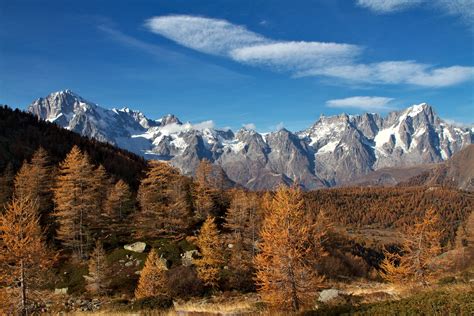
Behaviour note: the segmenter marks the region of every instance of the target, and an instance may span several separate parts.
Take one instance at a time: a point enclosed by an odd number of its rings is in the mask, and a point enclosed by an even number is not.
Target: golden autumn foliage
[[[106,293],[108,284],[107,280],[109,272],[109,267],[106,258],[106,254],[101,242],[97,240],[95,247],[90,256],[88,263],[88,275],[84,276],[86,280],[86,290],[91,293],[96,294],[102,295]]]
[[[27,198],[36,203],[38,210],[38,214],[40,221],[40,225],[49,232],[54,225],[53,219],[50,216],[53,209],[53,195],[52,191],[53,177],[53,169],[50,165],[49,158],[45,150],[40,147],[33,155],[30,162],[25,161],[20,169],[17,173],[14,180],[14,188],[15,196],[19,198]]]
[[[100,182],[104,179],[101,168],[96,169],[90,162],[87,154],[83,154],[78,147],[74,146],[64,161],[60,164],[54,190],[55,214],[59,224],[57,232],[57,237],[65,247],[73,251],[81,258],[85,258],[88,253],[94,231],[100,226],[97,222],[100,218],[104,184]]]
[[[135,217],[134,223],[136,228],[135,235],[138,238],[156,238],[170,236],[178,238],[186,232],[190,223],[191,213],[191,203],[189,193],[189,188],[185,178],[181,176],[178,170],[166,163],[160,162],[152,162],[151,167],[146,176],[142,181],[138,193],[138,200],[140,204],[140,208]]]
[[[442,232],[440,216],[432,210],[428,210],[423,217],[412,226],[408,228],[403,238],[403,243],[401,249],[401,254],[395,254],[384,251],[385,258],[381,264],[382,271],[381,274],[383,278],[391,282],[399,282],[408,280],[412,281],[425,283],[431,280],[436,273],[439,267],[433,266],[433,261],[441,252],[440,240]]]
[[[375,224],[378,228],[401,228],[412,225],[418,218],[423,216],[427,209],[434,209],[441,217],[443,231],[441,241],[443,245],[450,241],[454,243],[456,228],[455,223],[465,220],[474,207],[474,195],[454,189],[434,187],[351,187],[349,188],[334,188],[310,191],[304,194],[309,208],[316,211],[321,209],[325,211],[331,221],[337,225],[345,226],[362,227]]]
[[[8,205],[4,214],[0,216],[0,240],[2,241],[0,252],[0,270],[2,277],[0,282],[2,286],[12,286],[15,291],[17,300],[10,302],[21,314],[26,314],[31,302],[31,298],[35,296],[35,291],[43,282],[43,274],[53,263],[55,256],[46,248],[41,230],[37,213],[37,206],[33,201],[28,198],[18,198],[14,197]]]
[[[262,217],[262,209],[260,200],[257,194],[237,189],[232,192],[231,202],[226,214],[224,227],[230,231],[227,240],[228,244],[231,246],[228,250],[230,254],[227,264],[232,272],[230,274],[230,280],[231,286],[236,286],[240,288],[245,287],[252,289],[253,285],[252,277],[254,272],[253,265],[253,259],[256,253],[256,244],[258,239]]]
[[[465,222],[460,224],[457,231],[456,238],[456,249],[458,252],[457,265],[461,268],[474,266],[474,211],[472,211],[468,217]]]
[[[324,232],[317,232],[316,224],[306,212],[304,199],[300,189],[280,187],[277,191],[265,215],[261,232],[261,240],[258,246],[260,251],[255,258],[256,280],[257,289],[263,301],[276,308],[296,311],[312,298],[315,290],[322,280],[318,275],[312,261],[316,252],[322,251],[319,245],[314,243],[321,238],[317,234],[324,234]]]
[[[196,242],[201,254],[201,258],[194,260],[194,264],[196,265],[198,277],[204,284],[213,288],[217,288],[220,280],[220,274],[224,261],[222,247],[222,242],[215,221],[213,217],[208,217],[201,228]]]
[[[126,220],[134,211],[135,203],[129,185],[122,180],[118,180],[115,184],[108,192],[104,205],[103,221],[107,224],[103,227],[104,235],[107,237],[113,236],[118,241],[126,240],[130,233],[131,228],[130,227]]]
[[[140,299],[154,297],[168,294],[167,293],[166,283],[166,266],[162,259],[159,257],[155,249],[152,249],[148,255],[143,268],[140,274],[139,282],[135,291],[135,298]]]
[[[200,160],[200,162],[196,170],[196,175],[195,177],[196,181],[192,193],[195,211],[195,216],[197,221],[203,221],[209,216],[218,216],[222,208],[226,208],[228,203],[226,193],[224,189],[225,183],[225,175],[221,167],[213,166],[211,162],[206,159]]]

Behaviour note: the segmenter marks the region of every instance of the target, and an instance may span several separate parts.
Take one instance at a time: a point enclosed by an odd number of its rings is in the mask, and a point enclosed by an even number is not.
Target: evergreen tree
[[[204,284],[213,288],[217,288],[220,278],[221,271],[224,261],[222,247],[222,243],[213,217],[208,217],[201,228],[197,240],[197,245],[201,254],[201,258],[196,260],[194,262],[197,267],[197,273],[199,278]]]
[[[166,283],[166,272],[167,268],[164,262],[158,255],[155,249],[152,249],[148,255],[143,269],[142,269],[137,287],[135,291],[135,298],[140,299],[160,296],[167,294]]]
[[[113,236],[112,240],[125,241],[127,236],[130,234],[130,225],[125,221],[133,212],[135,203],[129,185],[122,180],[119,180],[109,191],[104,206],[104,221],[106,224],[104,228],[105,232],[105,236]]]
[[[190,223],[191,205],[189,198],[189,189],[184,178],[180,175],[178,170],[166,163],[158,162],[152,162],[150,170],[142,181],[139,188],[138,195],[138,200],[140,204],[140,210],[136,213],[135,220],[135,234],[137,238],[145,238],[149,239],[170,236],[178,238],[184,235],[188,228]]]
[[[434,210],[430,209],[425,214],[423,218],[416,222],[413,226],[409,227],[405,235],[400,254],[384,251],[385,258],[381,265],[382,269],[381,276],[391,282],[399,282],[409,280],[425,283],[429,281],[433,276],[437,272],[429,266],[433,259],[441,253],[440,241],[442,232],[441,225],[441,220],[438,214]]]
[[[5,207],[10,200],[13,194],[14,180],[14,176],[15,176],[12,164],[8,163],[7,165],[0,176],[0,214],[3,213]]]
[[[87,276],[84,276],[86,280],[87,284],[86,288],[90,293],[102,295],[106,293],[108,285],[107,278],[108,280],[109,269],[108,264],[106,258],[106,254],[101,242],[97,241],[95,247],[90,256],[88,264],[88,270],[89,272]]]
[[[301,305],[309,299],[316,286],[321,283],[322,278],[318,277],[311,260],[315,252],[320,250],[314,246],[314,241],[321,237],[312,235],[317,231],[315,222],[305,212],[305,203],[300,189],[280,187],[277,191],[265,215],[261,233],[261,241],[259,245],[259,252],[255,259],[257,289],[264,301],[275,307],[296,311],[300,309]]]
[[[100,200],[102,184],[96,182],[97,178],[94,175],[95,170],[87,155],[82,153],[77,146],[74,146],[66,158],[60,165],[54,191],[55,215],[58,219],[59,227],[57,231],[57,237],[63,244],[67,248],[75,252],[81,259],[87,256],[93,229],[98,226],[95,222],[101,217]]]
[[[4,214],[0,216],[0,240],[2,240],[0,252],[0,271],[3,279],[0,282],[12,287],[18,291],[17,297],[19,301],[10,303],[19,303],[19,314],[24,315],[28,314],[29,302],[30,304],[33,292],[44,281],[42,277],[44,272],[50,268],[53,263],[55,256],[46,248],[40,227],[37,212],[37,205],[31,200],[25,197],[18,198],[14,197],[8,205]]]

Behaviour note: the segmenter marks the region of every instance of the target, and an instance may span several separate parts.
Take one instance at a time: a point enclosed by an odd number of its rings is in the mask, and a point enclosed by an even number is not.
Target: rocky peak
[[[159,122],[161,126],[165,126],[169,124],[175,124],[182,125],[182,123],[175,115],[171,114],[167,114],[157,121]]]

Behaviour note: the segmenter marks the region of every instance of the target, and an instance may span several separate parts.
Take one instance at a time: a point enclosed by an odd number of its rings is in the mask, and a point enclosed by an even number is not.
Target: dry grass
[[[176,312],[180,315],[193,314],[226,315],[247,314],[256,312],[256,304],[259,300],[256,294],[251,294],[247,295],[225,296],[216,296],[209,298],[184,302],[175,302],[174,307]]]

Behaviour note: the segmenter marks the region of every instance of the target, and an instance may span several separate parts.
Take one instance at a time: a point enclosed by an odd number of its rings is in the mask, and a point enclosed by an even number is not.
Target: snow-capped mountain
[[[125,108],[108,110],[82,98],[68,89],[36,100],[28,107],[28,111],[44,119],[81,134],[114,144],[151,159],[167,160],[186,174],[193,174],[200,160],[206,158],[223,168],[230,180],[252,189],[272,188],[279,184],[297,182],[309,189],[330,185],[343,184],[370,172],[385,167],[396,167],[444,161],[474,141],[473,129],[465,129],[447,124],[436,115],[431,106],[424,103],[382,117],[377,114],[322,116],[308,129],[295,133],[285,129],[265,134],[243,128],[236,132],[214,128],[210,121],[197,124],[183,123],[173,115],[167,115],[157,120],[150,120],[140,112]]]

